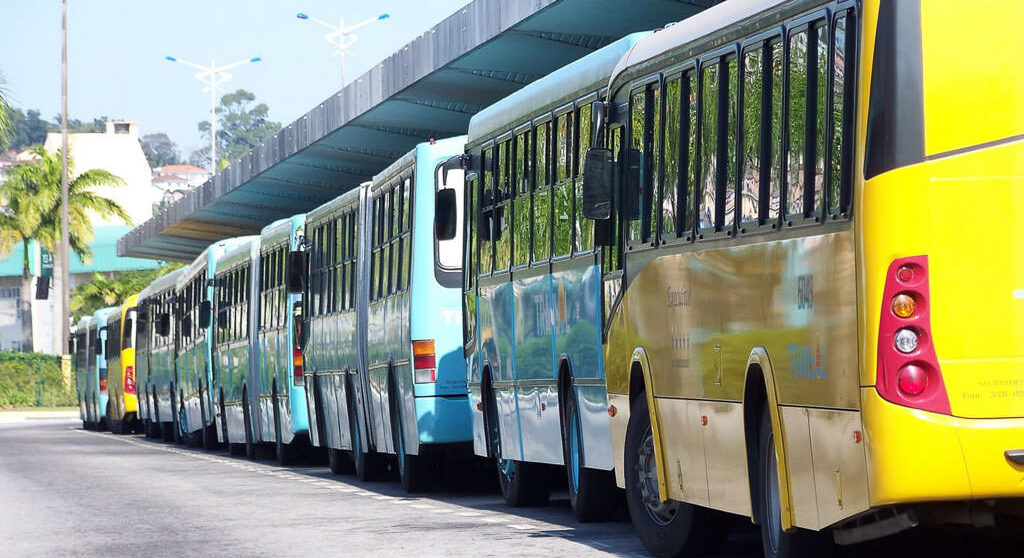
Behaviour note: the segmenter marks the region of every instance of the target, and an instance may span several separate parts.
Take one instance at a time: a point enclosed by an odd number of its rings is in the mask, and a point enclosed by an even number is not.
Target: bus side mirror
[[[105,343],[101,336],[101,332],[107,328],[101,328],[97,335],[95,339],[96,351],[97,356],[103,356],[105,351]]]
[[[51,277],[42,276],[37,278],[36,284],[35,297],[36,300],[47,300],[49,296],[50,284]]]
[[[611,150],[603,148],[589,148],[586,153],[585,159],[582,203],[584,216],[593,220],[608,220],[611,216],[613,197],[613,188],[614,164]]]
[[[288,292],[292,294],[296,294],[304,292],[305,288],[305,282],[308,265],[309,253],[304,251],[290,251],[287,256],[286,265],[286,280]]]
[[[181,320],[181,332],[183,337],[191,338],[192,328],[192,321],[191,317],[186,315]]]
[[[211,323],[211,304],[209,300],[204,300],[200,303],[198,320],[200,329],[205,329],[209,327]]]
[[[156,333],[161,336],[168,336],[170,333],[170,317],[169,313],[162,313],[157,315],[156,321],[155,328]]]
[[[440,241],[453,239],[456,235],[457,215],[456,194],[456,190],[452,188],[445,188],[438,190],[435,194],[435,237]]]
[[[217,326],[221,329],[225,329],[228,325],[228,309],[222,306],[217,313]]]

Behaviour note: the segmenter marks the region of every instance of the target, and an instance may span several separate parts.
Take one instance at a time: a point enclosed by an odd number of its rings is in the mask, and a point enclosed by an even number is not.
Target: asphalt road
[[[491,483],[476,483],[475,487],[414,496],[405,495],[394,480],[362,484],[350,476],[335,476],[324,466],[280,467],[268,460],[251,461],[218,452],[207,452],[132,436],[83,431],[76,419],[0,415],[0,556],[5,557],[178,557],[227,555],[248,557],[329,556],[421,557],[494,556],[646,556],[626,517],[603,523],[579,524],[574,520],[565,494],[554,493],[550,506],[522,509],[507,508]],[[977,548],[973,539],[960,534],[903,537],[898,544],[880,544],[852,554],[875,557],[891,555],[969,556],[954,548]],[[750,524],[741,520],[718,556],[743,558],[760,556],[759,540]],[[1021,555],[1020,546],[1012,546],[1019,551],[1009,555],[998,549],[986,551],[985,556]]]

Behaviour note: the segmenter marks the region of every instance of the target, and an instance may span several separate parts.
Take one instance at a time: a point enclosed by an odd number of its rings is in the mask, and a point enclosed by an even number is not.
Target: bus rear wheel
[[[426,455],[411,455],[406,452],[402,414],[395,391],[392,391],[391,404],[392,430],[398,470],[401,484],[404,491],[408,493],[427,492],[431,491],[434,486],[433,482],[435,461]],[[391,390],[395,389],[396,384],[392,383]]]
[[[758,474],[758,508],[761,512],[760,525],[762,547],[765,558],[795,558],[801,556],[827,557],[835,555],[836,548],[828,531],[815,532],[797,528],[786,531],[782,530],[781,517],[781,502],[778,475],[778,464],[774,436],[769,411],[766,405],[762,414],[759,437]]]
[[[625,442],[624,465],[627,504],[635,531],[649,552],[658,557],[701,555],[711,552],[718,547],[727,533],[729,520],[711,510],[690,504],[670,500],[662,501],[659,489],[657,464],[648,404],[645,394],[641,393],[632,407],[628,424]]]
[[[565,398],[562,425],[562,436],[563,456],[566,469],[570,502],[577,520],[583,522],[606,520],[612,516],[616,509],[617,494],[613,472],[585,468],[585,448],[579,413],[579,408],[575,390],[570,387]]]

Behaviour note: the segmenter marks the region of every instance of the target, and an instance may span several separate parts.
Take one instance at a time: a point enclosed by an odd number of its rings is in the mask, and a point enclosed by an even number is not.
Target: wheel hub
[[[654,444],[652,430],[648,428],[638,450],[636,470],[636,480],[644,506],[651,518],[657,523],[663,525],[672,521],[679,509],[679,503],[671,501],[663,502],[661,498],[658,483],[658,475],[657,464],[654,452]]]

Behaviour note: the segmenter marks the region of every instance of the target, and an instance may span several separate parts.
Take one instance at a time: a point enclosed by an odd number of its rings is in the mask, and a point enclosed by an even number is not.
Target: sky
[[[210,100],[191,67],[166,61],[166,55],[207,65],[214,59],[220,65],[260,56],[263,61],[229,70],[233,77],[222,87],[225,93],[244,87],[269,106],[271,118],[286,126],[340,89],[340,65],[324,35],[329,30],[295,15],[300,12],[336,25],[342,16],[349,25],[387,13],[390,17],[357,30],[359,38],[347,56],[345,73],[348,83],[467,4],[470,0],[378,0],[357,2],[336,0],[68,0],[68,48],[69,116],[86,122],[99,117],[122,118],[139,122],[141,134],[164,132],[177,144],[182,158],[207,144],[197,130],[198,122],[209,119]],[[0,72],[13,107],[39,110],[47,121],[60,113],[61,4],[59,0],[0,0]]]

